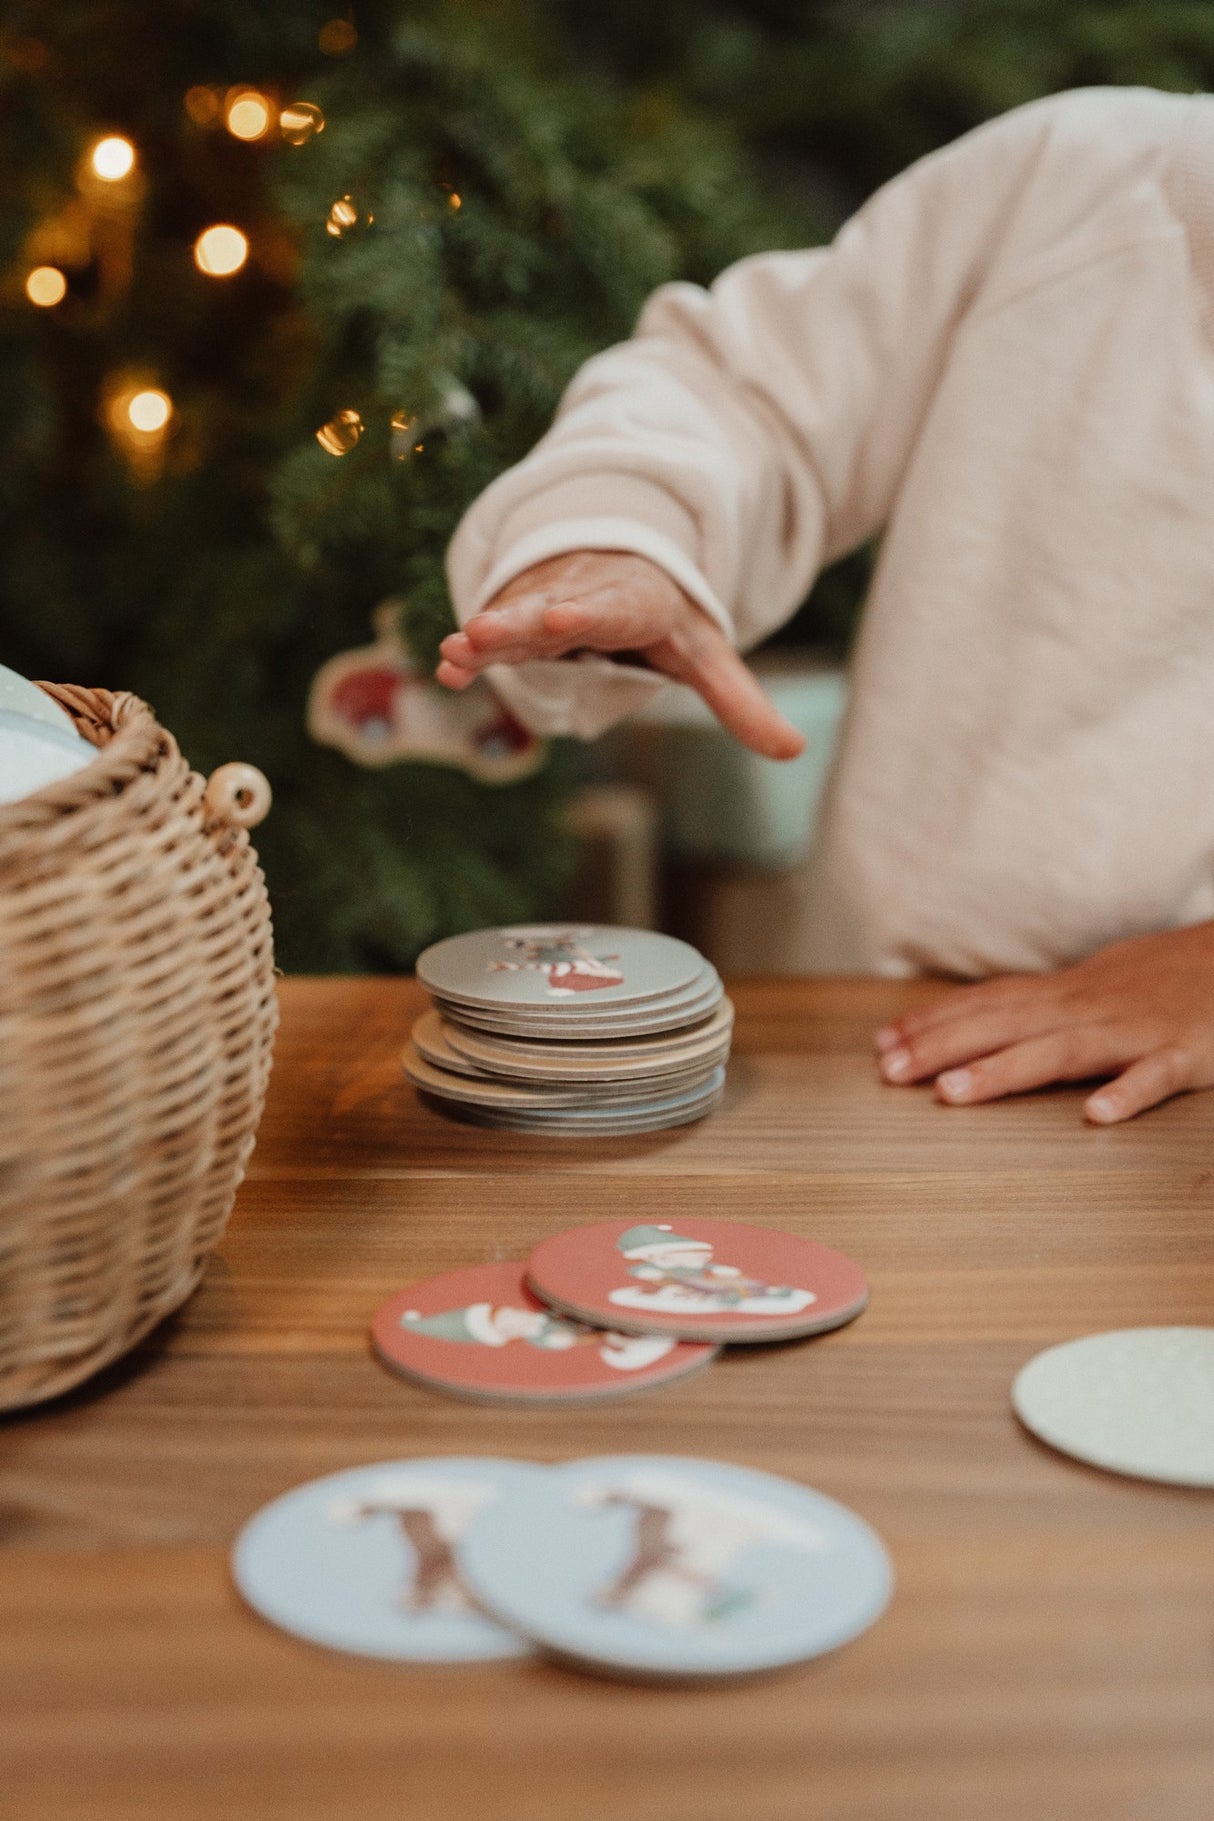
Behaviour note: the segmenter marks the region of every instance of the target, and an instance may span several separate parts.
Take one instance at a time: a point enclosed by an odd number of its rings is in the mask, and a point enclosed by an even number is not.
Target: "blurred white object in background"
[[[14,802],[85,767],[96,755],[96,748],[77,734],[70,716],[42,691],[7,667],[0,666],[0,804]]]
[[[56,727],[61,731],[75,736],[74,724],[69,714],[37,685],[0,663],[0,711],[21,715]]]

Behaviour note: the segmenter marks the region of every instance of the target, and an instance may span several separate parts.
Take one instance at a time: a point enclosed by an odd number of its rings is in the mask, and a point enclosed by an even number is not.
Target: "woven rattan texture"
[[[97,759],[76,775],[0,810],[0,1409],[30,1404],[67,1390],[122,1353],[189,1296],[224,1228],[254,1140],[267,1082],[277,1017],[270,918],[265,885],[246,831],[213,817],[203,803],[204,784],[144,703],[131,695],[47,686],[99,750]]]

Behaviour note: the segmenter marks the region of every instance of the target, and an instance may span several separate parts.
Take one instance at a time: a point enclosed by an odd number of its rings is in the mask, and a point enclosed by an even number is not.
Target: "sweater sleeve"
[[[646,556],[664,568],[740,647],[748,648],[782,623],[803,599],[820,567],[880,530],[891,508],[954,338],[977,297],[1010,260],[1032,267],[1043,251],[1025,198],[1058,187],[1045,168],[1067,159],[1067,104],[1084,97],[1054,97],[1004,116],[918,163],[879,191],[824,249],[756,255],[729,268],[708,291],[683,282],[664,286],[649,299],[630,340],[590,360],[572,381],[551,429],[526,459],[495,481],[467,512],[449,551],[448,572],[457,618],[462,625],[514,576],[541,559],[576,549],[622,550]],[[591,737],[646,702],[661,680],[639,668],[583,653],[574,659],[492,669],[492,681],[522,719],[538,731]],[[1105,103],[1089,101],[1079,137],[1086,146],[1117,141]],[[1082,195],[1065,210],[1037,208],[1055,234],[1082,212]]]

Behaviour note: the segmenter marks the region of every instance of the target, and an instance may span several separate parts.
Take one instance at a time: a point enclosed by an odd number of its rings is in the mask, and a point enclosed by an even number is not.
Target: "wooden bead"
[[[231,762],[220,767],[211,774],[204,793],[204,802],[209,811],[218,818],[247,829],[257,826],[264,818],[270,807],[272,795],[268,780],[258,768],[245,762]]]

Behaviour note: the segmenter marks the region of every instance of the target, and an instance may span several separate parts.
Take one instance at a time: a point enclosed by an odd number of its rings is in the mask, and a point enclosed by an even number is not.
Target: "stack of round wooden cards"
[[[416,1024],[403,1062],[409,1079],[432,1101],[479,1124],[511,1130],[566,1135],[612,1135],[658,1130],[700,1119],[719,1102],[723,1089],[734,1014],[716,971],[691,945],[655,932],[609,927],[544,925],[485,930],[443,941],[423,953],[416,971],[436,1003]]]

